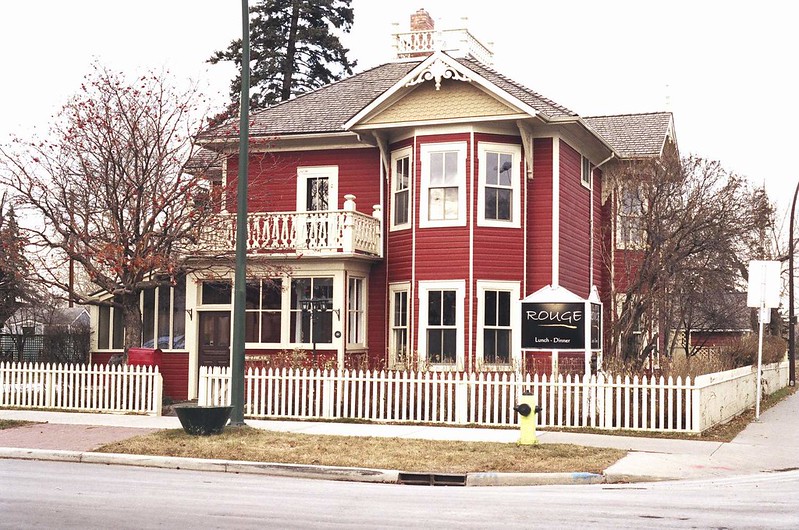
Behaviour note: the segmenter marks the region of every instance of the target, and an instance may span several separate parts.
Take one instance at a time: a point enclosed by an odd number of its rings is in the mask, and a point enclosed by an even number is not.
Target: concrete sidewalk
[[[760,421],[751,424],[730,443],[680,439],[651,438],[562,432],[538,432],[540,443],[562,443],[598,447],[610,447],[630,451],[628,455],[605,471],[603,480],[614,482],[708,477],[784,470],[799,467],[799,392],[761,415]],[[71,451],[69,459],[87,460],[72,453],[89,452],[104,444],[160,429],[180,429],[178,417],[48,412],[44,411],[0,410],[0,418],[40,422],[35,425],[20,428],[0,430],[0,457],[16,458],[28,448],[30,457],[43,457],[43,451]],[[504,429],[286,421],[246,420],[249,426],[265,430],[322,435],[334,435],[514,443],[519,436],[516,429]],[[594,481],[593,477],[574,472],[558,482],[568,483]],[[213,468],[223,467],[240,470],[236,464],[215,462]],[[251,463],[262,468],[272,466],[273,470],[293,467]],[[173,466],[161,461],[160,467],[187,467],[186,463]],[[505,480],[499,483],[530,483],[523,481]],[[322,475],[331,475],[328,469]]]

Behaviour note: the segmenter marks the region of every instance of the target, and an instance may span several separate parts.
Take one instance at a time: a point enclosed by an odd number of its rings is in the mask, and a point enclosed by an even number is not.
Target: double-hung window
[[[391,188],[392,192],[391,199],[391,229],[400,229],[409,227],[411,218],[411,148],[409,147],[392,153],[392,167],[393,171]]]
[[[464,343],[464,303],[465,281],[420,281],[419,285],[420,293],[420,319],[419,348],[420,358],[427,361],[432,367],[463,369]]]
[[[449,226],[465,226],[466,222],[466,142],[456,142],[454,143],[430,144],[423,144],[420,149],[421,163],[420,225],[424,227]]]
[[[515,353],[520,351],[519,337],[514,335],[512,323],[519,321],[518,315],[519,283],[515,282],[495,281],[485,281],[479,280],[477,284],[478,310],[477,358],[480,365],[484,366],[509,367],[515,359]]]
[[[291,280],[290,333],[290,342],[299,344],[322,343],[332,343],[333,314],[332,310],[333,298],[333,278],[315,277],[317,278],[295,278]]]
[[[347,343],[351,345],[365,345],[365,336],[366,332],[365,327],[365,310],[364,287],[364,278],[349,278],[347,309]]]
[[[392,366],[403,365],[407,367],[409,347],[409,284],[404,283],[390,285],[389,290],[390,337],[389,344],[390,358]]]
[[[581,181],[582,185],[589,189],[591,188],[592,180],[592,168],[590,160],[586,157],[584,155],[581,159]]]
[[[485,226],[512,227],[517,229],[520,225],[520,180],[521,148],[517,145],[480,142],[478,147],[479,165],[479,177],[480,189],[478,197],[478,225]]]
[[[278,279],[254,279],[248,281],[246,287],[245,328],[245,341],[249,343],[281,343],[281,337],[282,280]]]
[[[633,188],[622,188],[619,193],[618,203],[617,228],[617,248],[624,249],[639,249],[644,246],[646,237],[643,225],[644,209],[645,209],[643,201],[637,190]]]

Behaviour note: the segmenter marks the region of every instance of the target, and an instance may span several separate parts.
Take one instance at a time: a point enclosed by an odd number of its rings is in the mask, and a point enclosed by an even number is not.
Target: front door
[[[230,363],[231,329],[231,313],[227,311],[211,311],[209,312],[199,312],[200,339],[199,344],[199,365],[213,367],[228,367]]]

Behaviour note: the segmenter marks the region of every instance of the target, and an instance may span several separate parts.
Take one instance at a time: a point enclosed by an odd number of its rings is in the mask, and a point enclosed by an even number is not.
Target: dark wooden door
[[[200,341],[199,346],[199,366],[212,366],[228,367],[230,363],[231,329],[231,313],[227,311],[199,312]]]

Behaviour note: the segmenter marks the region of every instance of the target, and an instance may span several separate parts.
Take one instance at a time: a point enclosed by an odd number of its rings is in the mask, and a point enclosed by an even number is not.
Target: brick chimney
[[[429,31],[434,30],[434,20],[426,10],[423,8],[412,14],[410,18],[410,31]]]

